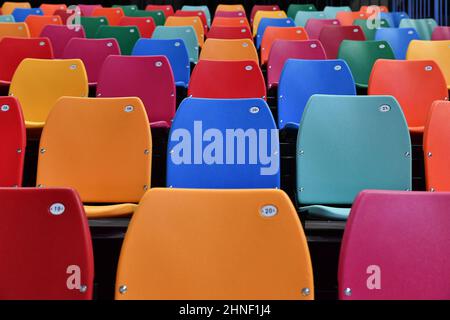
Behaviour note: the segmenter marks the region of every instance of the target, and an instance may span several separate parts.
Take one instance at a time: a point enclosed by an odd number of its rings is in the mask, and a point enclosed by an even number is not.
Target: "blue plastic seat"
[[[406,59],[406,55],[409,44],[412,40],[419,39],[420,38],[417,32],[414,28],[381,28],[377,30],[375,36],[375,40],[379,41],[383,40],[388,42],[392,49],[394,53],[396,59],[401,60]]]
[[[24,22],[27,16],[30,15],[43,15],[43,11],[39,8],[15,8],[12,14],[14,18],[15,22]]]
[[[0,21],[1,23],[10,22],[15,22],[14,16],[12,15],[0,15]]]
[[[152,39],[147,39],[141,38],[136,43],[131,54],[134,56],[159,56],[161,55],[166,56],[170,63],[174,75],[175,83],[178,86],[187,87],[190,79],[190,63],[187,49],[183,39],[164,40]]]
[[[278,133],[270,109],[263,99],[213,99],[187,98],[181,104],[173,121],[169,136],[167,164],[167,186],[175,188],[237,189],[258,188],[280,188],[279,151],[279,144]]]
[[[181,39],[183,40],[188,52],[190,62],[197,63],[199,58],[199,52],[198,41],[196,33],[192,26],[157,26],[152,35],[152,39],[159,39],[170,40]]]
[[[409,17],[406,12],[381,12],[380,14],[380,18],[383,19],[387,20],[390,26],[393,27],[398,28],[401,20],[404,19],[409,19]]]
[[[308,102],[299,128],[297,142],[297,198],[301,206],[300,211],[304,214],[318,218],[345,220],[348,216],[352,202],[359,192],[366,189],[395,190],[411,190],[412,178],[411,167],[411,143],[407,124],[399,103],[393,96],[348,96],[314,95]]]
[[[271,26],[276,27],[295,27],[295,24],[293,20],[289,18],[262,18],[258,26],[258,28],[256,38],[256,48],[259,49],[261,45],[264,33],[267,27]]]
[[[350,69],[345,61],[341,60],[305,60],[289,59],[285,64],[281,76],[278,89],[278,125],[280,129],[287,128],[298,128],[305,107],[310,97],[315,94],[356,95],[355,83]]]
[[[305,27],[308,20],[311,19],[328,19],[323,11],[298,11],[295,17],[295,25],[298,26]]]

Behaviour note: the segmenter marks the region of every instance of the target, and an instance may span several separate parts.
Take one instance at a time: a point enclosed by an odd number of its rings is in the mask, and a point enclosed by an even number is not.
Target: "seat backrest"
[[[200,98],[221,98],[225,99],[240,98],[265,98],[266,94],[266,90],[264,78],[258,64],[253,61],[215,61],[201,60],[194,68],[188,90],[188,95]]]
[[[0,15],[0,23],[9,22],[15,22],[14,17],[13,15]]]
[[[160,5],[148,4],[145,9],[145,11],[161,11],[165,14],[164,15],[166,18],[170,16],[174,15],[174,10],[171,4],[164,5]]]
[[[315,204],[349,205],[360,191],[367,189],[398,190],[411,190],[412,179],[411,172],[411,143],[407,125],[399,104],[392,96],[355,96],[313,95],[309,101],[303,114],[298,133],[297,144],[297,198],[302,205]]]
[[[115,38],[117,41],[120,47],[122,55],[131,55],[132,50],[135,44],[140,37],[139,29],[135,26],[115,26],[103,25],[98,28],[95,38],[99,39],[110,38]]]
[[[216,12],[219,11],[240,11],[245,13],[245,9],[243,5],[241,4],[219,4],[216,8]]]
[[[85,32],[86,38],[95,38],[95,36],[99,28],[104,25],[109,25],[108,20],[104,17],[94,17],[90,16],[86,17],[82,16],[78,19],[80,19],[80,24],[83,28]]]
[[[425,169],[426,183],[428,191],[446,191],[446,192],[450,191],[450,170],[448,164],[448,160],[450,152],[450,126],[448,125],[450,120],[450,101],[435,101],[431,106],[424,133],[424,147]]]
[[[176,91],[174,78],[169,61],[165,56],[110,56],[105,59],[98,79],[97,88],[97,97],[138,97],[142,100],[150,122],[164,122],[165,126],[169,127],[175,113],[176,103]]]
[[[333,25],[337,26],[341,24],[340,23],[339,20],[335,19],[317,19],[311,18],[310,20],[309,18],[305,26],[305,29],[308,35],[309,39],[319,39],[320,32],[323,27],[329,25]]]
[[[450,40],[450,27],[442,26],[437,26],[433,31],[432,35],[431,40]]]
[[[203,25],[200,18],[196,17],[181,17],[171,16],[166,20],[165,25],[166,26],[192,26],[194,29],[197,35],[198,44],[201,48],[202,47],[204,42],[204,30]]]
[[[0,272],[6,275],[2,281],[2,290],[0,298],[6,300],[81,300],[92,299],[94,283],[94,259],[90,231],[83,207],[75,190],[62,188],[39,189],[35,188],[6,188],[0,190],[0,203],[2,215],[2,223],[0,229],[0,248],[2,263],[0,267]]]
[[[295,19],[297,13],[301,11],[304,12],[313,12],[318,10],[314,4],[289,4],[287,12],[288,17],[294,19]]]
[[[450,197],[449,193],[403,192],[383,191],[363,191],[356,199],[346,226],[340,252],[338,277],[339,287],[339,298],[346,300],[446,300],[450,298],[450,287],[448,282],[444,280],[450,278],[450,264],[448,259],[443,256],[450,244],[450,238],[448,237]]]
[[[278,113],[278,127],[281,129],[287,126],[299,127],[298,126],[302,118],[303,112],[310,97],[315,94],[352,95],[356,95],[355,83],[348,65],[342,60],[303,60],[289,59],[285,64],[280,79],[278,93],[279,94]]]
[[[119,24],[120,18],[124,16],[125,15],[123,9],[119,7],[114,8],[110,8],[96,7],[92,12],[91,16],[98,17],[104,17],[108,20],[108,24],[112,26],[116,26]]]
[[[167,186],[175,188],[232,189],[261,188],[279,188],[280,184],[278,132],[270,110],[263,99],[205,99],[189,98],[184,100],[178,109],[169,136],[167,164]],[[198,139],[203,139],[204,143],[198,144]],[[215,140],[214,144],[206,143]]]
[[[390,13],[394,23],[393,27],[399,27],[400,23],[402,19],[408,19],[409,17],[407,13],[405,12],[392,12]]]
[[[336,59],[338,55],[339,48],[343,40],[355,40],[364,41],[365,37],[364,33],[359,26],[324,26],[321,31],[319,36],[319,40],[322,44],[325,50],[328,59]]]
[[[121,18],[119,22],[119,26],[137,26],[137,27],[142,38],[151,38],[152,35],[156,27],[153,18],[149,17],[133,17],[125,16]]]
[[[82,16],[88,17],[92,16],[93,11],[97,8],[101,8],[103,6],[99,4],[79,4],[77,5],[80,10]]]
[[[181,39],[183,40],[185,44],[188,51],[190,62],[194,63],[198,63],[199,52],[199,48],[198,43],[197,36],[193,27],[191,26],[168,27],[162,26],[157,26],[154,32],[153,31],[152,39],[162,39],[166,40]]]
[[[371,7],[376,10],[378,10],[382,13],[390,12],[387,6],[381,5],[364,5],[360,7],[360,12],[369,13],[371,13],[370,10]]]
[[[370,76],[374,63],[379,59],[395,59],[394,54],[387,41],[360,41],[344,40],[341,44],[339,49],[338,58],[346,61],[353,75],[356,85],[359,87],[367,88]]]
[[[85,33],[83,27],[75,28],[69,28],[64,25],[48,25],[43,28],[41,33],[41,37],[46,37],[50,39],[51,43],[53,49],[54,57],[58,59],[63,58],[63,53],[65,48],[69,41],[73,38],[85,38]]]
[[[0,154],[2,160],[0,163],[0,187],[19,187],[22,183],[24,160],[26,144],[26,132],[24,120],[21,108],[18,100],[13,97],[0,97]]]
[[[256,48],[258,49],[260,48],[263,37],[268,27],[282,27],[286,28],[291,27],[295,27],[295,24],[293,20],[289,18],[263,18],[260,22],[257,33],[256,38]]]
[[[421,39],[422,40],[431,40],[431,38],[434,28],[437,27],[437,22],[433,19],[409,19],[405,18],[400,21],[399,27],[402,28],[415,28]]]
[[[274,42],[281,40],[288,40],[292,41],[297,40],[308,40],[308,35],[303,27],[292,27],[288,28],[282,27],[268,27],[264,33],[261,43],[261,65],[266,64],[269,58],[269,55]]]
[[[49,4],[44,3],[40,5],[40,9],[41,9],[44,15],[54,15],[56,10],[67,10],[67,5],[62,3],[58,4]]]
[[[18,22],[14,23],[0,23],[0,39],[4,37],[15,37],[28,38],[30,37],[30,33],[27,24],[23,22]]]
[[[99,203],[138,202],[144,193],[149,187],[151,174],[152,143],[149,123],[143,104],[138,97],[104,98],[86,98],[64,97],[57,101],[48,118],[41,137],[37,176],[37,184],[42,187],[67,186],[77,189],[83,202]]]
[[[129,16],[134,17],[149,17],[153,18],[154,21],[156,26],[163,26],[166,20],[164,13],[162,10],[152,11],[141,10],[137,10],[132,12]]]
[[[348,6],[325,6],[324,10],[323,10],[325,14],[327,19],[335,19],[338,12],[342,12],[340,11],[346,12],[350,12],[352,11],[350,7]]]
[[[62,57],[64,59],[80,59],[82,60],[86,70],[89,83],[96,84],[104,60],[110,55],[120,55],[120,47],[115,38],[103,39],[94,39],[72,38],[65,47]]]
[[[207,5],[199,5],[195,6],[187,5],[183,5],[181,9],[181,10],[186,11],[196,11],[200,10],[203,11],[207,19],[208,27],[211,25],[211,14]]]
[[[419,36],[414,28],[381,28],[376,30],[375,40],[382,40],[387,41],[393,50],[395,56],[397,60],[402,60],[406,59],[406,55],[408,47],[410,42],[415,39],[419,39]]]
[[[47,16],[29,15],[25,20],[25,22],[28,26],[30,32],[30,36],[33,37],[37,37],[41,36],[41,33],[45,26],[52,25],[62,25],[61,17],[57,16]]]
[[[122,9],[125,16],[130,16],[134,11],[138,10],[138,6],[134,4],[129,4],[131,5],[114,5],[111,7],[116,8],[120,8]]]
[[[250,29],[250,25],[248,21],[245,17],[240,18],[234,17],[215,17],[213,21],[211,26],[214,27],[249,27]]]
[[[269,5],[259,5],[255,4],[252,8],[250,16],[250,21],[252,24],[254,17],[258,11],[279,11],[280,9],[278,5],[277,4]]]
[[[214,18],[220,17],[229,18],[245,18],[246,16],[244,12],[240,11],[216,11],[214,15]]]
[[[183,17],[199,17],[203,25],[204,30],[204,34],[206,34],[208,30],[208,25],[206,16],[204,12],[205,11],[200,10],[196,11],[189,11],[177,10],[174,15],[174,16]]]
[[[379,20],[372,20],[368,23],[369,20],[365,19],[355,19],[353,23],[353,25],[355,25],[360,26],[363,31],[365,35],[366,40],[370,40],[370,41],[375,39],[375,35],[378,29],[383,28],[389,28],[390,26],[387,20],[383,19]]]
[[[4,2],[1,8],[2,14],[5,15],[9,15],[17,8],[31,8],[31,6],[29,2]]]
[[[406,118],[411,131],[416,132],[423,132],[429,109],[433,101],[438,100],[443,100],[448,98],[447,86],[442,72],[436,62],[429,60],[406,61],[400,60],[388,60],[380,59],[374,64],[371,76],[369,82],[368,95],[392,95],[397,99],[401,106]]]
[[[298,11],[295,17],[295,25],[305,27],[309,19],[326,19],[326,17],[323,11]]]
[[[53,59],[53,55],[52,46],[48,38],[27,38],[5,37],[0,39],[0,82],[9,83],[11,80],[18,66],[22,60],[26,58],[49,59]]]
[[[43,14],[42,10],[39,8],[15,8],[12,13],[16,22],[25,22],[25,19],[30,15],[38,15],[42,16]]]
[[[279,11],[259,11],[256,13],[254,18],[252,28],[253,26],[253,36],[256,37],[258,29],[260,23],[263,18],[287,18],[287,16],[285,12],[281,10]]]
[[[341,11],[336,14],[336,19],[338,19],[339,20],[341,25],[344,26],[349,26],[353,25],[354,20],[359,19],[366,19],[366,20],[373,14],[368,14],[364,12],[353,12]]]
[[[254,44],[252,40],[248,39],[207,39],[202,49],[200,56],[200,60],[225,60],[229,61],[240,60],[250,60],[259,63],[258,54]]]
[[[206,35],[207,38],[222,39],[253,39],[251,30],[248,26],[228,27],[213,26]]]

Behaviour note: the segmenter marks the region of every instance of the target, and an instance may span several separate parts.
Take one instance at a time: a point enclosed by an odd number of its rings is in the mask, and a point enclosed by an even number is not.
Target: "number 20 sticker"
[[[267,206],[263,206],[260,210],[260,214],[264,217],[272,217],[276,215],[277,213],[277,208],[275,206],[271,205],[265,205]]]

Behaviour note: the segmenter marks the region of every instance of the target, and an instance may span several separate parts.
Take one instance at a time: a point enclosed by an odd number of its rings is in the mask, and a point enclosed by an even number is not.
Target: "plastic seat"
[[[41,33],[41,37],[46,37],[50,39],[51,43],[53,49],[54,57],[59,59],[64,57],[63,56],[64,49],[69,41],[73,38],[85,38],[84,30],[82,27],[78,28],[68,28],[64,25],[48,25],[44,27]]]
[[[373,22],[370,26],[369,28],[368,24],[368,20],[362,19],[357,19],[352,23],[355,25],[360,26],[363,31],[365,35],[366,40],[371,40],[369,41],[375,40],[375,36],[378,29],[383,28],[389,28],[390,26],[387,21],[383,19],[379,20],[373,20]]]
[[[245,9],[242,4],[219,4],[216,8],[216,12],[221,11],[241,11],[245,13]]]
[[[349,26],[353,25],[354,21],[354,20],[359,19],[367,20],[369,17],[373,15],[373,12],[372,14],[368,14],[363,12],[351,12],[341,11],[336,14],[336,19],[339,20],[341,25],[344,26]]]
[[[22,181],[26,143],[26,132],[24,120],[21,108],[18,100],[13,97],[0,97],[0,154],[2,160],[0,163],[0,187],[21,187]]]
[[[152,39],[167,40],[181,39],[183,40],[188,51],[189,58],[191,63],[198,63],[199,51],[197,36],[193,27],[191,26],[170,27],[158,26],[155,30],[152,36]]]
[[[103,7],[99,4],[79,4],[77,5],[81,12],[82,16],[88,17],[92,16],[93,11],[98,8],[102,8]]]
[[[429,60],[412,61],[394,60],[384,60],[382,59],[375,62],[369,82],[368,94],[373,95],[392,95],[397,99],[401,106],[409,126],[411,132],[416,133],[423,133],[424,127],[432,101],[448,99],[447,85],[443,74],[436,62]]]
[[[165,24],[166,19],[163,11],[160,10],[156,11],[137,10],[132,12],[129,16],[134,17],[149,17],[153,18],[154,21],[156,26],[161,26]]]
[[[195,6],[187,5],[183,5],[181,9],[181,10],[186,11],[196,11],[200,10],[203,11],[207,19],[208,27],[211,25],[211,14],[207,5],[201,5]]]
[[[279,82],[278,125],[279,129],[288,128],[293,128],[297,129],[302,118],[303,113],[309,99],[312,95],[317,94],[350,95],[356,95],[355,84],[350,69],[344,60],[303,60],[289,59],[285,64]]]
[[[28,38],[30,37],[30,33],[27,24],[23,22],[18,22],[20,23],[0,23],[0,39],[4,37],[13,37]]]
[[[170,63],[174,76],[175,84],[178,86],[187,87],[190,79],[190,62],[187,49],[182,39],[165,40],[149,39],[139,39],[136,43],[133,49],[132,56],[166,56]]]
[[[27,128],[42,128],[50,111],[58,98],[62,96],[69,96],[84,97],[88,95],[88,83],[85,69],[82,61],[78,59],[60,60],[34,59],[27,58],[22,61],[17,68],[12,79],[9,91],[9,95],[16,97],[20,101],[24,116]]]
[[[309,19],[326,19],[326,17],[323,11],[299,11],[296,16],[295,18],[295,22],[296,26],[298,26],[305,27]]]
[[[441,26],[437,26],[433,31],[431,40],[450,40],[450,27]]]
[[[339,48],[343,40],[353,40],[362,41],[366,40],[364,33],[359,26],[324,26],[321,31],[319,36],[319,40],[322,44],[325,50],[328,59],[336,59],[338,55]]]
[[[111,38],[115,38],[119,44],[121,51],[122,55],[131,55],[132,50],[135,44],[139,40],[140,36],[138,27],[134,26],[100,26],[94,38],[100,39]]]
[[[67,10],[67,5],[65,4],[48,4],[44,3],[40,5],[40,9],[41,9],[44,15],[54,15],[56,10]]]
[[[85,32],[86,38],[95,38],[95,36],[99,28],[104,25],[109,25],[108,20],[104,17],[90,17],[92,16],[86,17],[82,16],[81,18],[80,16],[80,24],[83,28]]]
[[[177,111],[169,136],[167,162],[167,186],[172,188],[227,189],[272,188],[280,188],[279,151],[279,144],[278,133],[270,110],[265,101],[261,99],[204,99],[188,98],[183,101]],[[196,140],[200,130],[206,144],[198,146]],[[215,144],[207,144],[206,140],[210,141],[214,140]]]
[[[140,199],[150,186],[152,151],[152,144],[150,128],[144,106],[138,97],[125,97],[108,99],[64,97],[57,101],[49,116],[41,137],[37,176],[37,184],[41,187],[68,186],[77,190],[85,206],[87,218],[99,218],[129,216],[134,212]]]
[[[280,9],[278,5],[277,4],[269,5],[259,5],[255,4],[252,8],[250,16],[250,22],[253,23],[254,16],[255,16],[258,11],[279,11]]]
[[[407,60],[433,60],[438,64],[446,79],[448,89],[450,90],[450,40],[432,41],[427,41],[413,40],[410,44],[407,53]]]
[[[318,10],[314,4],[289,4],[287,12],[288,17],[292,19],[295,19],[298,12],[313,12]]]
[[[397,190],[411,190],[412,179],[411,144],[407,125],[400,106],[392,96],[355,96],[313,95],[307,104],[299,128],[297,142],[297,198],[301,206],[301,213],[314,217],[328,219],[345,220],[348,216],[352,202],[359,192],[366,189]]]
[[[231,40],[227,39],[207,39],[201,52],[200,56],[200,60],[211,60],[220,61],[224,60],[229,61],[250,60],[259,63],[258,54],[252,40],[248,39],[235,39]]]
[[[374,11],[369,11],[370,7],[374,7],[372,8],[379,10],[379,12],[384,13],[390,12],[387,6],[381,5],[374,5],[366,6],[368,5],[364,5],[360,7],[360,12],[374,13],[372,12]]]
[[[82,60],[86,70],[88,79],[90,85],[96,85],[101,68],[106,58],[110,55],[120,55],[120,48],[117,40],[113,38],[105,39],[94,39],[72,38],[65,47],[62,57],[64,59],[80,59]]]
[[[405,13],[407,12],[381,12],[380,14],[380,18],[386,20],[390,26],[391,27],[393,27],[398,28],[401,20],[410,17]]]
[[[120,19],[124,16],[124,12],[122,8],[118,7],[114,8],[110,8],[96,7],[92,12],[91,16],[96,17],[104,17],[108,20],[108,24],[112,26],[118,26]]]
[[[338,58],[346,61],[352,73],[357,86],[363,88],[367,88],[370,76],[374,63],[379,59],[395,59],[394,54],[387,41],[360,41],[344,40],[341,44],[339,51]]]
[[[324,26],[339,26],[340,24],[339,20],[335,19],[308,19],[308,20],[305,26],[305,29],[308,35],[309,39],[319,39],[319,36],[321,31]]]
[[[393,50],[396,59],[401,60],[406,59],[406,55],[408,47],[411,41],[415,39],[419,39],[419,36],[414,28],[382,28],[377,30],[375,36],[375,40],[379,41],[382,40],[387,41]]]
[[[295,24],[293,20],[289,18],[263,18],[260,22],[257,32],[256,39],[256,47],[258,50],[261,46],[261,44],[264,34],[268,27],[277,27],[282,28],[295,27]]]
[[[206,35],[207,38],[216,39],[253,39],[252,33],[249,27],[248,26],[236,27],[227,27],[213,26]]]
[[[172,6],[173,5],[160,5],[148,4],[145,9],[145,11],[162,11],[164,14],[166,18],[170,16],[174,15],[174,10]]]
[[[205,35],[208,31],[208,25],[206,16],[204,12],[200,10],[198,11],[187,11],[177,10],[174,16],[179,17],[197,17],[201,19],[203,25],[204,33]]]
[[[5,15],[9,15],[13,13],[14,9],[19,8],[23,8],[28,9],[26,8],[31,8],[31,6],[29,2],[4,2],[1,8],[2,14]]]
[[[150,123],[154,127],[158,127],[169,128],[175,113],[176,105],[176,93],[175,82],[169,61],[165,56],[108,56],[105,61],[98,78],[97,89],[97,97],[139,97],[142,101],[145,107]]]
[[[431,40],[431,38],[434,28],[437,27],[437,22],[433,19],[402,19],[400,22],[399,27],[402,28],[412,28],[416,29],[417,32],[422,40]]]
[[[216,27],[246,27],[250,28],[250,25],[248,21],[245,17],[241,18],[234,18],[220,17],[216,17],[212,22],[211,28]],[[253,38],[253,33],[252,36]]]
[[[245,18],[246,16],[244,12],[240,11],[218,11],[214,13],[214,18],[220,17],[229,18]]]
[[[25,38],[5,37],[0,40],[0,84],[9,85],[16,70],[21,61],[26,58],[49,59],[53,59],[53,52],[51,42],[46,38]]]
[[[45,189],[29,188],[6,188],[0,190],[0,198],[2,217],[2,222],[0,230],[0,257],[2,261],[0,272],[5,276],[2,282],[2,291],[0,296],[1,300],[85,300],[92,299],[94,286],[94,259],[90,232],[83,208],[75,190],[58,188]]]
[[[125,16],[130,16],[132,15],[134,11],[138,10],[138,6],[134,4],[129,4],[131,5],[114,5],[111,7],[116,8],[120,8],[122,9]]]
[[[348,6],[325,6],[324,10],[323,10],[325,15],[327,19],[336,19],[336,17],[337,13],[342,12],[350,12],[352,11],[350,7]]]
[[[28,26],[30,32],[30,36],[33,37],[37,37],[41,36],[41,33],[44,28],[45,27],[49,25],[62,25],[61,17],[57,16],[43,16],[31,15],[26,18],[25,22]]]
[[[201,60],[194,68],[188,90],[188,95],[200,98],[227,99],[254,98],[266,98],[266,91],[265,82],[261,70],[256,62],[252,61],[215,61]]]
[[[362,191],[356,200],[346,226],[340,253],[338,278],[339,286],[339,298],[345,300],[448,300],[450,296],[450,286],[446,280],[450,275],[450,263],[443,255],[450,244],[447,230],[450,223],[448,212],[450,205],[450,196],[447,192],[437,194],[422,192]]]
[[[156,27],[155,23],[151,17],[131,17],[125,16],[121,18],[119,22],[119,26],[137,26],[138,29],[141,36],[141,37],[146,38],[151,38],[152,35]]]
[[[77,6],[77,11],[69,9],[65,10],[55,10],[54,15],[59,16],[61,19],[63,25],[74,24],[74,17],[75,19],[74,13],[76,14],[78,11],[80,18],[81,16],[81,12]]]
[[[299,40],[308,40],[308,35],[304,28],[300,27],[282,28],[284,27],[268,27],[265,32],[262,40],[261,47],[261,65],[265,65],[268,61],[270,52],[274,42],[281,40],[292,40],[290,41]]]
[[[160,299],[219,300],[223,299],[242,300],[258,299],[269,300],[285,299],[290,300],[310,300],[314,298],[313,277],[310,255],[303,229],[290,200],[284,192],[279,190],[190,190],[152,189],[144,197],[129,227],[121,253],[118,267],[116,287],[116,299]],[[258,214],[265,207],[269,212],[271,207],[276,207],[276,217],[265,217],[264,213]],[[196,219],[192,219],[189,212],[195,212]]]
[[[253,37],[256,37],[258,29],[260,23],[263,18],[287,18],[287,16],[285,12],[280,10],[281,11],[258,11],[255,15],[253,22]]]
[[[15,22],[14,17],[13,15],[0,15],[0,23],[11,22],[11,23]]]
[[[179,17],[171,16],[166,20],[165,25],[166,26],[192,26],[194,29],[196,33],[199,47],[202,47],[204,42],[204,31],[202,23],[200,18],[194,17]]]
[[[12,13],[13,17],[14,15],[15,22],[25,22],[25,19],[30,15],[38,15],[42,16],[43,14],[42,10],[39,8],[16,8]]]

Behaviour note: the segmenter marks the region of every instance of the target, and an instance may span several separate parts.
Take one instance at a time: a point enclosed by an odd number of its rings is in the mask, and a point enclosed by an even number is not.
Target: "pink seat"
[[[431,40],[450,40],[450,27],[446,26],[437,26],[433,31]]]
[[[358,26],[324,26],[320,32],[319,39],[323,46],[327,55],[328,59],[337,59],[339,49],[340,45],[343,40],[357,40],[362,41],[366,40],[363,30]]]
[[[215,11],[214,17],[219,17],[232,18],[236,18],[245,17],[245,13],[241,11],[217,11],[216,13]]]
[[[139,30],[141,37],[146,38],[151,38],[152,35],[156,27],[155,23],[152,17],[133,17],[125,16],[121,18],[119,22],[119,26],[136,26]]]
[[[6,188],[0,190],[0,210],[1,214],[0,235],[0,273],[2,277],[0,296],[0,300],[81,300],[92,299],[94,270],[93,252],[89,227],[81,201],[74,190],[64,188]]]
[[[255,15],[256,15],[257,11],[279,11],[280,9],[278,5],[254,5],[252,8],[250,16],[250,20],[251,24],[253,24],[253,20]]]
[[[91,85],[96,85],[103,63],[108,56],[113,55],[120,55],[120,48],[117,40],[113,38],[96,39],[72,38],[65,48],[62,57],[64,59],[73,59],[77,58],[82,60],[85,66],[90,86]]]
[[[62,58],[64,49],[69,41],[73,38],[85,38],[85,34],[84,30],[82,26],[78,26],[75,28],[70,29],[64,25],[48,25],[41,31],[41,37],[46,37],[50,39],[53,49],[54,57],[58,59]]]
[[[285,62],[289,59],[321,60],[327,59],[324,49],[319,40],[300,40],[296,41],[288,40],[276,40],[273,44],[269,55],[267,71],[267,77],[268,89],[278,86],[278,84]]]
[[[78,4],[78,6],[81,12],[82,16],[91,16],[94,10],[98,8],[102,8],[102,5],[98,4],[89,4],[91,5],[85,4]]]
[[[247,26],[238,27],[213,26],[209,31],[206,36],[208,37],[206,38],[227,39],[249,39],[253,40],[253,37],[250,28]]]
[[[450,257],[448,253],[450,246],[450,193],[403,192],[383,191],[362,191],[355,200],[346,226],[341,249],[338,274],[340,299],[393,299],[406,300],[429,299],[446,300],[450,299]]]
[[[105,61],[103,65],[98,79],[97,88],[97,97],[124,97],[135,96],[140,98],[143,102],[147,112],[148,117],[152,127],[161,127],[170,128],[172,120],[175,114],[176,104],[176,92],[175,83],[171,67],[169,62],[165,56],[109,56]]]
[[[321,31],[323,27],[328,25],[329,26],[336,26],[340,25],[340,24],[339,20],[335,19],[308,19],[305,28],[307,32],[309,39],[319,39],[319,36]]]

